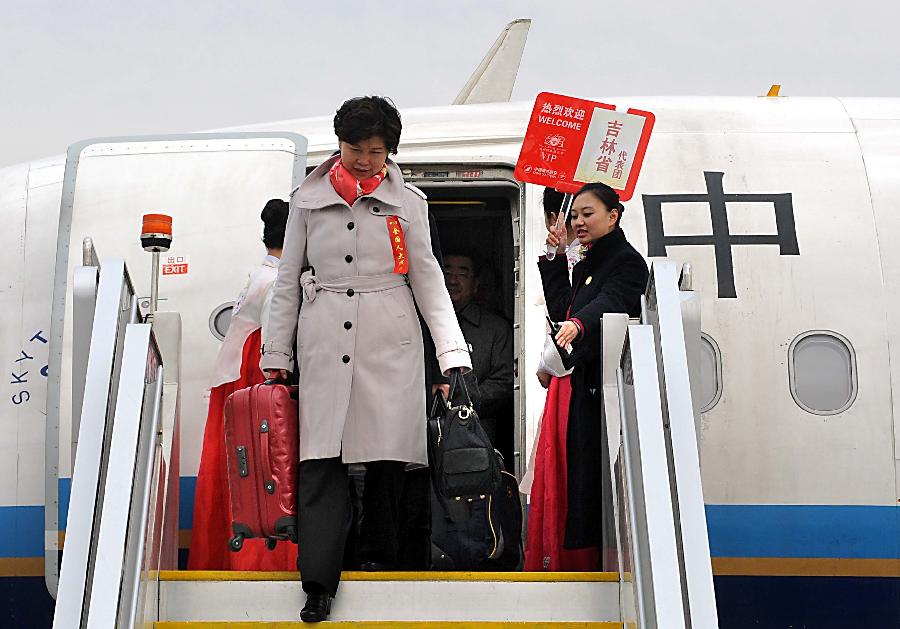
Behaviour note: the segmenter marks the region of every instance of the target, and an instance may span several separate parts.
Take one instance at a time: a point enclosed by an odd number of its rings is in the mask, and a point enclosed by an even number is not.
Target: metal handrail
[[[111,260],[100,274],[91,329],[82,407],[80,413],[84,420],[79,426],[79,451],[74,461],[68,519],[66,550],[60,575],[54,624],[55,629],[77,626],[85,606],[86,590],[93,569],[92,552],[95,541],[96,518],[102,503],[102,493],[98,491],[104,477],[105,459],[105,436],[111,423],[113,411],[113,401],[117,392],[118,371],[125,326],[133,316],[132,305],[135,295],[123,260]]]
[[[691,626],[715,629],[718,625],[717,612],[711,566],[709,543],[700,469],[699,447],[696,430],[698,417],[692,394],[689,361],[689,344],[695,347],[700,343],[698,324],[693,338],[686,337],[682,298],[679,293],[675,266],[671,263],[658,263],[653,266],[655,297],[650,301],[657,307],[653,314],[655,335],[658,340],[657,350],[660,380],[664,385],[664,399],[662,404],[672,475],[671,493],[676,516],[675,527],[679,548],[679,559],[682,567],[685,607],[689,610]]]
[[[98,254],[95,248],[91,237],[84,237],[82,244],[82,265],[88,267],[100,267],[100,262]]]
[[[631,323],[622,331],[622,315],[604,315],[603,362],[603,390],[610,451],[618,454],[610,476],[615,490],[613,506],[617,524],[617,546],[622,574],[620,604],[623,621],[637,622],[639,627],[699,627],[715,629],[718,625],[700,472],[697,427],[699,412],[693,399],[698,383],[697,354],[700,342],[699,297],[692,293],[692,267],[687,263],[677,271],[674,263],[654,262],[648,287],[642,299],[641,321]],[[615,385],[609,371],[614,360],[618,367]],[[624,572],[629,570],[635,578],[626,580]]]
[[[104,500],[97,522],[99,532],[94,550],[96,561],[88,593],[100,592],[102,596],[90,596],[90,603],[86,611],[86,627],[91,629],[126,628],[144,625],[136,619],[141,587],[139,575],[144,564],[148,505],[159,443],[157,433],[162,405],[163,373],[162,359],[153,340],[150,324],[137,323],[128,326],[120,369],[121,377],[110,443],[106,481],[102,489]]]
[[[144,604],[147,579],[161,567],[173,567],[169,558],[162,558],[163,536],[173,537],[170,529],[159,525],[155,518],[177,518],[177,509],[156,509],[160,487],[164,492],[162,505],[177,478],[165,472],[177,469],[178,359],[180,352],[180,317],[172,312],[160,317],[164,335],[179,338],[165,340],[175,381],[164,380],[163,356],[154,337],[155,326],[140,323],[140,314],[127,269],[123,260],[110,260],[101,269],[94,297],[87,288],[78,296],[91,310],[90,321],[80,323],[89,331],[84,386],[80,445],[74,465],[66,551],[60,576],[54,629],[72,629],[86,627],[129,627],[143,624],[145,611],[156,606]],[[97,267],[78,267],[86,279]],[[164,389],[174,400],[163,402]],[[169,442],[163,447],[164,431]],[[76,351],[72,361],[80,360]]]

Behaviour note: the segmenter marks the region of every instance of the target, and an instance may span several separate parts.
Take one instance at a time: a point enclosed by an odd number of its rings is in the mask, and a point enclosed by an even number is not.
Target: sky
[[[450,104],[508,21],[521,17],[533,20],[513,99],[529,101],[541,90],[577,95],[762,95],[772,83],[781,83],[783,96],[900,96],[900,38],[896,34],[900,4],[886,0],[755,0],[751,1],[647,0],[624,2],[565,0],[343,1],[269,0],[165,0],[98,1],[0,0],[0,167],[65,152],[67,145],[90,137],[194,131],[319,115],[331,115],[345,98],[362,94],[388,94],[401,108]]]

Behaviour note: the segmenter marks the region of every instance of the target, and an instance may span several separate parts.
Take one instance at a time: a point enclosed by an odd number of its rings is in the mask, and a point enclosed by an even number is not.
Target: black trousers
[[[300,463],[298,474],[298,555],[297,566],[301,576],[304,592],[314,592],[323,587],[334,597],[339,583],[347,535],[352,523],[353,511],[351,505],[349,482],[346,465],[338,457],[334,458],[306,460]]]
[[[391,568],[398,568],[400,561],[401,538],[400,534],[403,521],[402,502],[405,477],[405,463],[396,461],[375,461],[365,463],[366,470],[362,498],[362,514],[359,533],[358,554],[359,562],[376,562]]]
[[[427,467],[404,472],[403,489],[400,506],[398,568],[402,570],[425,571],[431,567],[431,509],[430,490],[431,484],[430,471]]]
[[[357,545],[358,558],[348,557],[348,536],[357,518],[351,497],[351,481],[348,476],[347,467],[339,457],[324,459],[312,459],[300,463],[298,475],[298,558],[297,565],[306,593],[323,587],[334,597],[339,584],[342,565],[352,567],[356,561],[373,561],[393,566],[398,564],[399,540],[400,503],[405,463],[394,461],[378,461],[366,463],[365,487],[362,499],[362,517]]]
[[[431,542],[430,479],[429,470],[425,468],[402,472],[389,461],[374,465],[367,463],[368,470],[363,478],[350,486],[355,510],[353,526],[347,540],[344,561],[344,570],[358,570],[362,562],[377,562],[394,569],[405,570],[429,570],[431,563]]]

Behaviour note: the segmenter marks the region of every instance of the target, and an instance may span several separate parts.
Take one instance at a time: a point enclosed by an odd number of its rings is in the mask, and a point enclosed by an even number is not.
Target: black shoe
[[[373,561],[369,561],[361,563],[360,568],[363,571],[375,572],[378,571],[392,571],[394,567],[387,564],[382,563]]]
[[[300,613],[300,619],[304,622],[320,622],[326,620],[330,612],[331,596],[326,592],[324,593],[309,593],[304,606]]]

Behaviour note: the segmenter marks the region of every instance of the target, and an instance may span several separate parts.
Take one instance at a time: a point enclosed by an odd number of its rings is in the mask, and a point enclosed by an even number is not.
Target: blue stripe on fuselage
[[[192,529],[194,500],[197,477],[181,477],[179,487],[179,528],[183,530]]]
[[[715,557],[792,557],[815,558],[874,558],[891,559],[900,558],[900,507],[892,506],[759,505],[707,505],[706,509],[710,542],[711,555]]]
[[[40,506],[14,506],[12,507],[0,507],[0,531],[4,531],[4,535],[0,535],[0,557],[8,558],[31,557],[40,557],[44,555],[43,533],[44,529],[44,508]]]
[[[194,500],[197,477],[181,477],[179,485],[179,529],[191,529],[192,525]],[[60,530],[66,530],[68,508],[71,491],[71,478],[60,478],[59,486]]]
[[[706,506],[711,554],[715,557],[763,557],[860,558],[900,559],[900,506],[765,505],[729,505],[711,504]],[[0,557],[35,557],[43,555],[43,506],[0,506],[0,530],[14,533],[0,536]],[[182,477],[179,489],[179,529],[191,529],[196,477]],[[59,501],[60,529],[65,530],[71,483],[69,478],[59,480]]]

